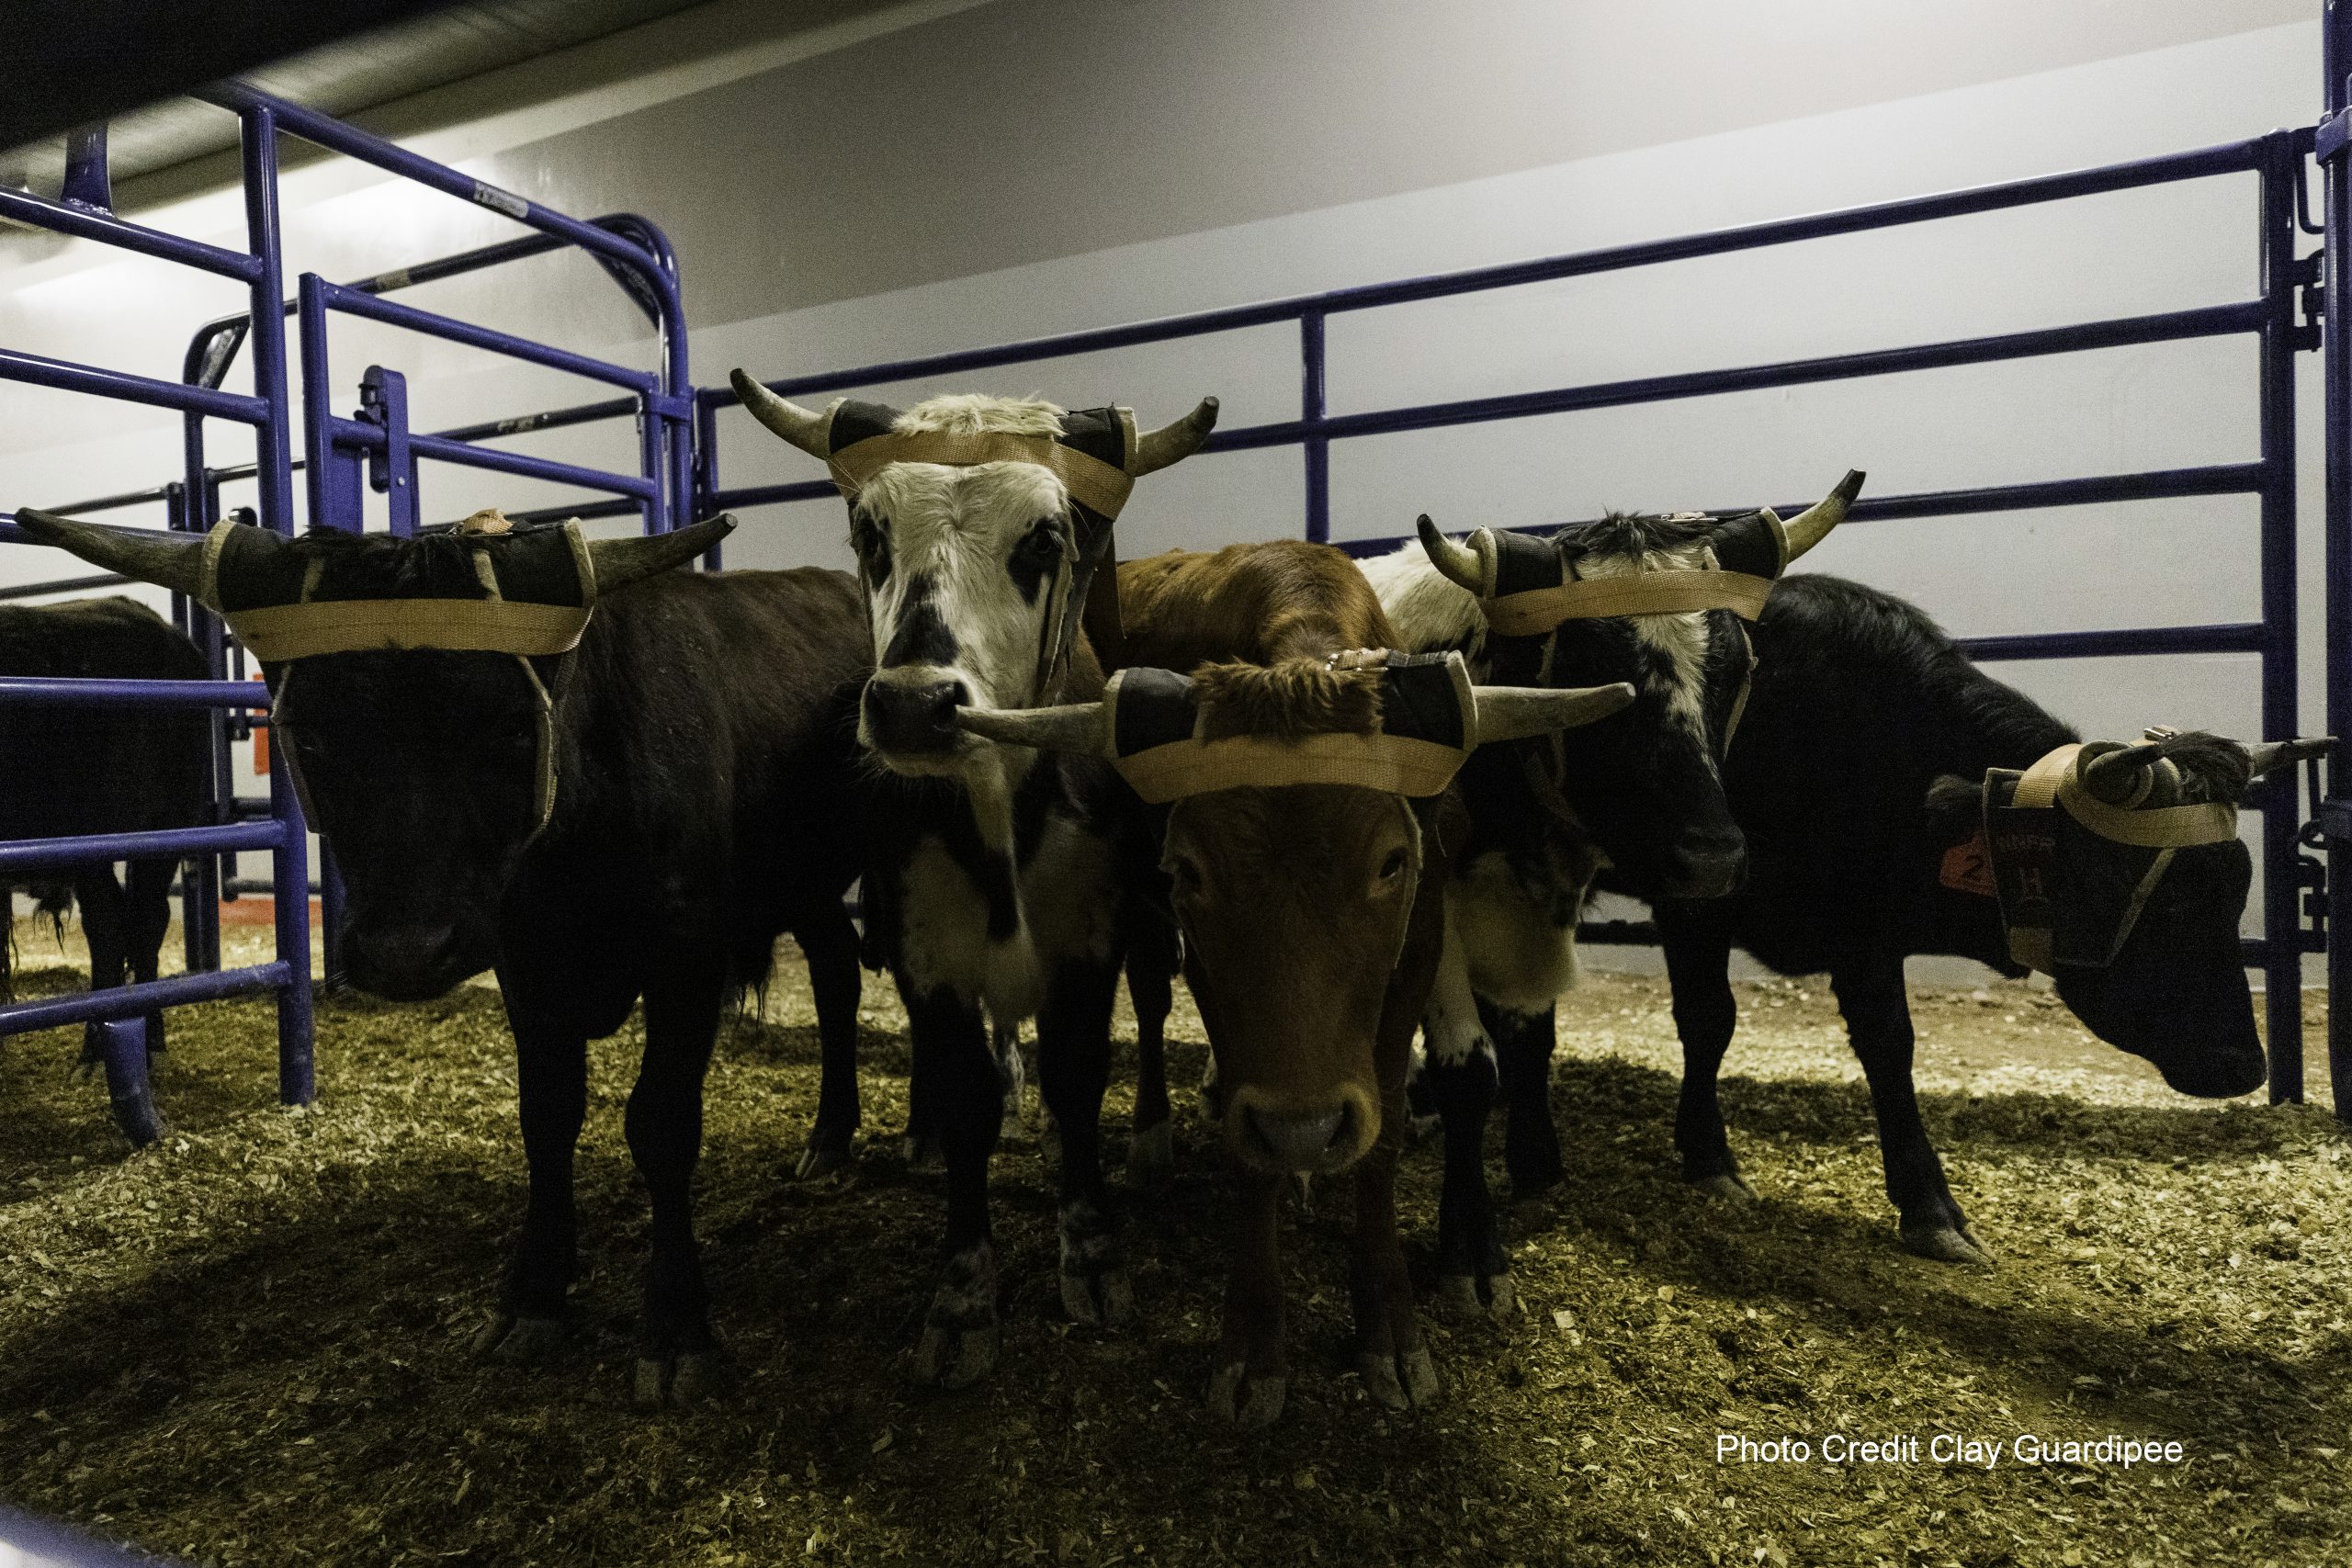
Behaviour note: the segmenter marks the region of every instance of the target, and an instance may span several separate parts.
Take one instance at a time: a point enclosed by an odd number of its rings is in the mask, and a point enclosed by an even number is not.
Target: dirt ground
[[[796,1184],[788,1173],[817,1095],[814,1023],[797,962],[786,962],[762,1013],[729,1026],[712,1072],[700,1214],[720,1320],[743,1377],[727,1405],[644,1417],[628,1406],[642,1207],[619,1135],[637,1032],[594,1046],[591,1120],[579,1167],[585,1268],[569,1354],[537,1372],[479,1366],[466,1351],[522,1202],[513,1066],[495,994],[477,985],[422,1007],[333,998],[320,1010],[320,1103],[307,1113],[276,1108],[268,1007],[230,1002],[175,1012],[164,1145],[129,1156],[106,1121],[103,1088],[66,1078],[76,1039],[61,1032],[0,1042],[0,1500],[210,1564],[1170,1563],[2340,1564],[2352,1560],[2352,1157],[2323,1110],[2184,1101],[2022,986],[1917,993],[1927,1122],[1996,1268],[1930,1264],[1898,1250],[1865,1097],[1824,991],[1803,984],[1747,985],[1724,1102],[1758,1203],[1710,1202],[1676,1180],[1669,1126],[1679,1065],[1662,981],[1597,976],[1566,1003],[1555,1097],[1569,1179],[1510,1217],[1525,1311],[1507,1323],[1432,1324],[1443,1401],[1409,1417],[1383,1415],[1348,1374],[1343,1198],[1332,1192],[1285,1233],[1295,1356],[1288,1414],[1271,1430],[1236,1434],[1204,1409],[1225,1257],[1215,1150],[1189,1094],[1180,1094],[1178,1182],[1129,1201],[1127,1242],[1141,1320],[1110,1337],[1071,1326],[1057,1302],[1051,1186],[1033,1135],[999,1156],[996,1212],[1009,1297],[1003,1358],[993,1382],[944,1396],[911,1387],[904,1366],[929,1290],[941,1181],[899,1161],[908,1054],[895,997],[868,982],[865,1137],[852,1180]],[[2181,1443],[2177,1463],[2018,1462],[2014,1441],[2113,1435]],[[1410,1150],[1401,1206],[1417,1258],[1433,1224],[1437,1156]],[[1830,1435],[1920,1438],[1917,1461],[1824,1463]],[[1811,1463],[1717,1463],[1722,1435],[1813,1442]],[[34,995],[81,984],[26,922],[19,987]],[[2005,1443],[1992,1466],[1929,1458],[1938,1433]],[[1187,1009],[1175,1021],[1172,1077],[1196,1080],[1204,1035]]]

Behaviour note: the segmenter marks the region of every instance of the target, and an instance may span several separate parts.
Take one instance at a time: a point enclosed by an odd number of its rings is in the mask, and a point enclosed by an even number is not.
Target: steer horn
[[[1528,738],[1583,726],[1614,714],[1634,701],[1634,686],[1622,682],[1596,687],[1566,689],[1505,686],[1473,687],[1476,717],[1474,745]]]
[[[1170,467],[1194,453],[1203,446],[1217,423],[1219,400],[1206,396],[1193,410],[1177,421],[1155,430],[1138,434],[1132,475],[1138,477]]]
[[[586,541],[599,594],[608,592],[637,580],[663,571],[708,551],[736,528],[736,521],[731,514],[723,514],[693,525],[666,533]]]
[[[966,731],[1000,743],[1062,752],[1095,755],[1105,751],[1111,712],[1110,703],[1102,701],[1024,709],[989,709],[958,706],[954,721]]]
[[[205,536],[141,528],[118,528],[82,522],[29,507],[16,512],[17,521],[39,542],[66,550],[93,564],[195,598],[200,598]]]
[[[2144,795],[2151,781],[2149,772],[2165,754],[2165,741],[2160,740],[2130,744],[2096,755],[2081,767],[2080,781],[2085,790],[2110,805],[2130,806]]]
[[[2325,755],[2335,745],[2333,738],[2290,739],[2282,741],[2241,742],[2241,746],[2246,754],[2253,776],[2259,778],[2278,768],[2299,761]]]
[[[730,373],[730,383],[743,404],[763,425],[798,448],[821,460],[831,460],[830,426],[836,403],[820,413],[812,412],[770,390],[749,372],[739,367]]]
[[[1794,562],[1828,535],[1847,515],[1867,477],[1863,470],[1850,470],[1824,500],[1780,525],[1786,542],[1786,564]],[[1781,522],[1769,507],[1763,509],[1764,514]]]
[[[1452,540],[1442,534],[1426,513],[1417,519],[1417,529],[1421,546],[1434,567],[1447,580],[1482,598],[1491,597],[1494,582],[1494,552],[1491,533],[1483,529],[1473,535],[1469,543]]]

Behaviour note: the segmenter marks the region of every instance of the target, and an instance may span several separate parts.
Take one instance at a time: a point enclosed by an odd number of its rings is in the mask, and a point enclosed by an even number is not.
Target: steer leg
[[[645,1048],[625,1116],[626,1140],[649,1195],[651,1221],[634,1399],[640,1407],[689,1404],[719,1392],[721,1348],[709,1322],[708,1295],[694,1233],[692,1184],[703,1133],[703,1086],[727,992],[723,972],[663,965],[661,976],[645,994]]]
[[[76,869],[73,875],[74,893],[81,909],[84,935],[90,955],[90,987],[93,992],[122,986],[127,966],[129,921],[125,895],[110,863],[99,863]],[[100,1069],[104,1060],[103,1024],[94,1021],[85,1023],[83,1048],[75,1068],[76,1076],[86,1077]]]
[[[550,1356],[564,1337],[565,1298],[575,1269],[577,1247],[573,1177],[574,1155],[585,1113],[587,1070],[585,1032],[524,1016],[510,1004],[509,1018],[516,1046],[519,1114],[528,1176],[528,1198],[522,1229],[510,1258],[499,1307],[474,1340],[475,1352],[515,1364],[537,1363]],[[511,998],[515,989],[503,976],[500,976]]]
[[[1422,1338],[1397,1230],[1395,1207],[1395,1174],[1407,1133],[1406,1089],[1413,1034],[1427,1008],[1442,936],[1442,889],[1435,886],[1416,909],[1399,968],[1390,983],[1375,1042],[1375,1069],[1380,1098],[1380,1134],[1355,1172],[1355,1220],[1351,1259],[1351,1287],[1356,1326],[1356,1371],[1371,1398],[1390,1409],[1430,1404],[1438,1393],[1439,1381]]]
[[[1138,1186],[1158,1187],[1172,1179],[1174,1169],[1171,1109],[1166,1078],[1165,1026],[1172,1009],[1172,981],[1180,963],[1174,930],[1160,919],[1140,919],[1126,959],[1127,987],[1137,1021],[1137,1063],[1133,1134],[1127,1155],[1128,1179]]]
[[[1728,977],[1729,939],[1692,920],[1660,911],[1659,928],[1670,982],[1672,1011],[1685,1060],[1676,1117],[1675,1142],[1682,1159],[1684,1179],[1713,1195],[1738,1201],[1755,1196],[1741,1174],[1730,1145],[1717,1095],[1720,1068],[1737,1025],[1737,1009]]]
[[[813,1129],[795,1169],[797,1178],[807,1180],[832,1172],[847,1163],[862,1116],[857,1078],[858,1012],[862,988],[855,927],[839,900],[828,900],[828,906],[797,926],[794,934],[807,959],[818,1019],[821,1070],[820,1099]]]
[[[1231,1183],[1235,1251],[1224,1308],[1217,1363],[1207,1395],[1213,1412],[1241,1426],[1263,1426],[1280,1416],[1286,1396],[1287,1363],[1283,1296],[1280,1274],[1278,1224],[1281,1196],[1287,1184],[1283,1177],[1238,1165],[1227,1156],[1228,1179]]]
[[[1498,1088],[1498,1066],[1493,1046],[1482,1024],[1460,941],[1450,919],[1445,924],[1442,953],[1424,1022],[1426,1044],[1424,1079],[1440,1115],[1443,1133],[1444,1163],[1439,1210],[1436,1306],[1448,1314],[1506,1315],[1516,1309],[1516,1298],[1488,1189],[1483,1157],[1485,1130]]]
[[[1529,1201],[1558,1184],[1563,1175],[1563,1162],[1549,1100],[1552,1063],[1556,1047],[1555,1011],[1550,1008],[1535,1012],[1519,1012],[1481,998],[1479,1005],[1480,1020],[1497,1046],[1500,1094],[1506,1109],[1505,1163],[1515,1201]]]
[[[1001,1131],[1001,1080],[981,1010],[944,987],[921,994],[902,971],[897,976],[908,1010],[913,1050],[912,1078],[930,1097],[945,1166],[947,1207],[942,1277],[927,1313],[913,1372],[921,1382],[958,1389],[976,1382],[994,1370],[1001,1345],[997,1265],[989,1215],[988,1165]]]
[[[1058,1132],[1060,1289],[1066,1310],[1079,1322],[1106,1327],[1131,1314],[1133,1295],[1115,1237],[1115,1223],[1101,1168],[1100,1141],[1101,1109],[1108,1077],[1110,1023],[1119,971],[1117,962],[1069,957],[1057,965],[1038,1022],[1041,1095]]]
[[[133,982],[153,982],[159,977],[160,953],[170,922],[170,885],[180,863],[167,859],[148,858],[129,863],[126,907],[126,957]],[[160,1064],[154,1059],[167,1050],[162,1010],[153,1010],[145,1015],[146,1043],[151,1077]]]
[[[1990,1263],[1992,1255],[1973,1232],[1949,1188],[1939,1159],[1929,1143],[1918,1110],[1913,1078],[1915,1036],[1898,958],[1833,971],[1832,983],[1852,1044],[1868,1079],[1879,1132],[1888,1195],[1900,1212],[1902,1242],[1912,1253],[1943,1261]]]

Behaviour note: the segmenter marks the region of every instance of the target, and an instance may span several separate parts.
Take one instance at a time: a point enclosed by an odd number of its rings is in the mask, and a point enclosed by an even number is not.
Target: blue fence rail
[[[1300,446],[1304,464],[1304,537],[1329,540],[1329,462],[1333,443],[1369,436],[2142,344],[2245,333],[2258,342],[2259,457],[2253,462],[2106,475],[1863,500],[1855,520],[1943,515],[2238,492],[2259,498],[2261,621],[1966,639],[1977,659],[2015,660],[2220,652],[2252,653],[2260,659],[2261,734],[2275,739],[2295,734],[2297,686],[2293,353],[2316,344],[2295,316],[2303,269],[2295,254],[2298,204],[2312,131],[2282,131],[2153,159],[1671,238],[779,378],[765,384],[786,397],[830,393],[1294,322],[1301,366],[1299,417],[1216,432],[1206,451]],[[1926,344],[1336,414],[1328,412],[1326,323],[1336,315],[2192,180],[2243,175],[2257,176],[2256,297],[2196,308]],[[2265,970],[2274,1099],[2301,1099],[2301,953],[2313,946],[2299,919],[2299,782],[2285,773],[2263,784],[2249,802],[2262,812],[2263,935],[2247,942],[2248,961]],[[703,511],[729,511],[831,496],[830,479],[726,489],[718,480],[715,412],[740,400],[729,387],[697,391]],[[2352,1037],[2330,1027],[2339,1112],[2352,1111]],[[1395,536],[1343,541],[1358,556],[1390,551],[1407,541]]]
[[[267,325],[254,333],[254,394],[170,382],[0,349],[0,379],[181,411],[188,435],[187,470],[178,482],[180,499],[202,491],[204,421],[218,417],[252,426],[261,524],[290,535],[290,423],[281,318],[273,310],[281,295],[275,105],[263,99],[239,107],[248,248],[243,253],[203,243],[118,219],[102,203],[107,181],[95,170],[95,147],[85,140],[77,151],[80,174],[67,195],[56,200],[16,191],[0,192],[0,212],[24,222],[243,282]],[[111,1041],[126,1038],[118,1026],[154,1008],[198,997],[267,991],[276,997],[281,1101],[306,1104],[314,1093],[306,824],[282,764],[274,769],[267,821],[238,825],[216,798],[211,826],[138,835],[0,843],[0,874],[109,863],[130,853],[194,856],[206,864],[229,846],[266,849],[274,856],[276,959],[271,964],[0,1006],[0,1036],[73,1021],[104,1022]],[[267,705],[266,694],[244,682],[0,681],[0,707],[60,700],[80,704],[194,704],[220,709]],[[146,1104],[143,1050],[121,1055],[139,1080],[128,1087],[141,1104]],[[0,542],[28,542],[12,520],[0,525]],[[125,1125],[134,1139],[153,1136],[153,1117]],[[167,521],[180,528],[191,524],[187,506],[173,504]]]

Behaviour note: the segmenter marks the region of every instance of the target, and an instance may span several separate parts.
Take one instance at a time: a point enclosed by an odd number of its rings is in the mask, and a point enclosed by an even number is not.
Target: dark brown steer
[[[1272,1420],[1283,1404],[1287,1369],[1276,1235],[1279,1198],[1290,1175],[1356,1170],[1356,1220],[1351,1285],[1357,1320],[1357,1368],[1372,1397],[1395,1409],[1429,1401],[1438,1382],[1419,1330],[1394,1217],[1393,1186],[1410,1045],[1438,963],[1448,861],[1463,822],[1449,780],[1476,742],[1547,732],[1601,716],[1632,700],[1625,685],[1579,692],[1470,687],[1459,659],[1390,660],[1391,626],[1354,562],[1332,547],[1287,540],[1198,554],[1174,552],[1119,569],[1128,663],[1102,702],[1024,712],[960,713],[967,728],[1008,743],[1108,756],[1159,813],[1170,903],[1184,933],[1186,973],[1207,1026],[1224,1099],[1223,1140],[1238,1192],[1238,1247],[1210,1402],[1223,1415],[1249,1425]]]

